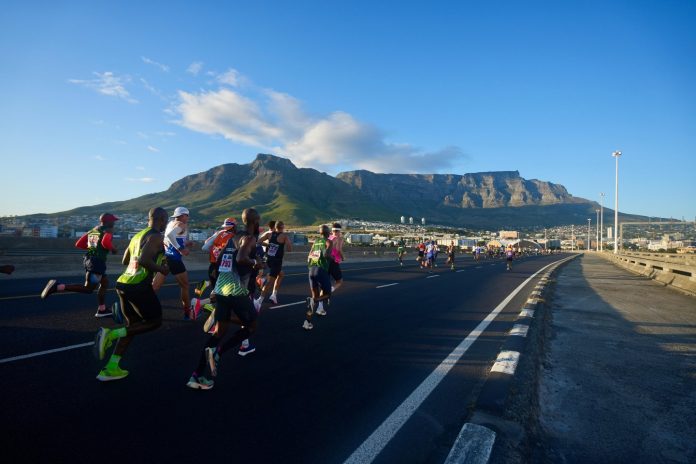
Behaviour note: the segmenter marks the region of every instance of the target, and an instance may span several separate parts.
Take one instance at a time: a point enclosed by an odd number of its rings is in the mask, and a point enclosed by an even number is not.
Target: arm
[[[281,236],[283,240],[284,245],[287,252],[291,252],[292,250],[292,244],[288,236],[283,233]],[[280,242],[280,237],[279,240]]]
[[[140,258],[139,263],[141,265],[148,270],[166,275],[169,273],[169,269],[166,265],[159,265],[155,262],[155,258],[162,249],[163,247],[163,237],[159,234],[151,234],[143,247]]]
[[[236,260],[237,264],[251,266],[255,269],[259,269],[263,267],[263,262],[257,262],[257,260],[249,258],[251,251],[255,249],[256,245],[256,239],[252,236],[247,235],[240,239],[239,247],[239,251],[237,253]]]
[[[112,254],[116,254],[117,253],[117,249],[113,246],[112,240],[113,238],[113,234],[109,232],[106,232],[102,238],[101,244],[105,249],[110,250]]]
[[[168,242],[184,256],[186,256],[189,254],[189,250],[185,246],[179,247],[179,243],[176,239],[178,232],[184,230],[178,222],[172,226],[166,234],[166,238]]]
[[[213,244],[215,239],[217,238],[222,231],[223,230],[218,230],[210,237],[205,241],[202,247],[202,250],[207,252],[208,251],[209,251]]]
[[[126,266],[128,266],[130,262],[130,247],[126,247],[126,249],[122,258],[122,264]]]
[[[88,248],[87,244],[88,238],[88,234],[84,234],[75,244],[75,247],[78,248],[82,249],[86,249]]]
[[[270,238],[272,234],[272,231],[267,231],[265,232],[259,236],[258,241],[260,243],[266,244],[267,245]]]

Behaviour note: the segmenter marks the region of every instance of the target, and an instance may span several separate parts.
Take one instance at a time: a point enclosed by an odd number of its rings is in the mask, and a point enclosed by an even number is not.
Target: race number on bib
[[[232,272],[233,262],[233,255],[229,254],[223,254],[220,264],[219,268],[219,272],[222,273],[227,273]]]
[[[272,243],[270,243],[268,247],[267,255],[270,257],[275,257],[277,252],[279,248],[278,244]]]
[[[138,258],[137,256],[135,257],[131,257],[127,268],[125,272],[126,275],[133,276],[138,272],[139,266]]]
[[[91,248],[97,248],[99,241],[99,235],[95,234],[93,235],[88,235],[88,247]]]

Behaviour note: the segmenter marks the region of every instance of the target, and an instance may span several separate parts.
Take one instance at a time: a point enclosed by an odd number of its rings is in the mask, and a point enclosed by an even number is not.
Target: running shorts
[[[120,300],[121,309],[127,326],[139,321],[148,321],[162,317],[162,309],[161,304],[156,294],[151,285],[137,285],[117,284],[116,290]]]
[[[311,289],[316,289],[321,288],[324,294],[331,294],[331,288],[330,277],[327,271],[317,266],[313,266],[309,268],[309,281]]]
[[[106,271],[106,261],[95,257],[85,256],[83,260],[84,267],[86,272],[94,274],[104,275]]]
[[[339,281],[342,280],[342,272],[340,266],[340,264],[332,260],[329,260],[329,268],[328,272],[331,278],[332,277],[335,281]]]
[[[280,273],[282,269],[282,260],[268,260],[267,263],[269,271],[269,276],[276,278]]]
[[[233,314],[237,316],[243,325],[246,326],[257,319],[258,314],[253,305],[252,301],[248,295],[229,296],[217,295],[215,306],[215,321],[227,321],[232,319]]]
[[[168,259],[167,264],[172,275],[177,275],[183,273],[187,271],[185,266],[183,260],[181,260]]]

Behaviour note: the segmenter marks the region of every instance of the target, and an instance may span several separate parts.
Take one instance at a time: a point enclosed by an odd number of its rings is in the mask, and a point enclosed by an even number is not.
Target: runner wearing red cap
[[[66,284],[58,283],[56,279],[49,280],[41,294],[41,298],[44,299],[53,293],[66,291],[91,294],[98,285],[98,309],[94,317],[102,317],[111,316],[111,311],[106,310],[105,297],[109,282],[106,273],[106,260],[109,252],[116,254],[117,250],[112,244],[114,223],[119,219],[114,215],[109,213],[104,213],[99,217],[100,224],[82,236],[74,245],[78,248],[87,250],[83,262],[86,273],[84,284]]]

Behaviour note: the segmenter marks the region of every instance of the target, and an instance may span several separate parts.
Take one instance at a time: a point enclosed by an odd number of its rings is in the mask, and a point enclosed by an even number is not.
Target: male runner
[[[233,240],[228,241],[227,245],[221,253],[217,266],[218,276],[214,290],[216,295],[215,309],[216,329],[207,341],[200,357],[198,365],[186,385],[194,389],[211,389],[215,383],[203,375],[207,364],[212,377],[216,377],[220,356],[230,349],[234,348],[256,331],[258,314],[249,296],[246,279],[253,278],[252,273],[262,267],[263,263],[250,257],[256,246],[260,217],[255,209],[245,209],[242,213],[242,220],[246,227],[245,231],[239,235],[236,248]],[[241,326],[223,345],[223,339],[232,323]],[[244,278],[238,270],[243,266],[252,271],[247,273]]]
[[[421,269],[424,269],[425,263],[425,243],[422,242],[417,246],[418,250],[418,255],[416,258],[417,262],[418,262]]]
[[[188,256],[193,242],[188,239],[188,232],[189,210],[184,207],[177,207],[171,217],[173,220],[168,223],[166,227],[164,241],[165,256],[171,273],[173,274],[180,288],[180,296],[185,320],[196,319],[199,314],[195,311],[191,311],[190,305],[189,280],[188,273],[183,261],[183,256]],[[153,287],[157,293],[165,281],[165,276],[160,274],[156,274],[153,280]]]
[[[403,267],[403,256],[405,253],[405,243],[403,239],[400,239],[397,246],[397,254],[399,262],[401,267]]]
[[[214,287],[217,276],[217,261],[221,252],[225,247],[228,241],[235,236],[236,230],[236,219],[231,217],[224,220],[219,229],[203,243],[202,250],[209,252],[209,257],[208,280],[201,281],[196,287],[194,293],[199,297],[191,299],[191,310],[195,311],[203,308],[212,311],[213,307],[210,303],[210,298],[204,299],[201,298],[208,287]]]
[[[267,241],[266,262],[269,270],[268,277],[262,289],[261,294],[257,300],[257,305],[261,305],[269,291],[273,290],[269,298],[274,304],[278,304],[277,293],[279,287],[284,277],[284,273],[282,270],[282,265],[284,253],[292,251],[292,244],[289,237],[284,232],[284,224],[281,220],[274,223],[275,229],[268,235],[264,234],[259,240]]]
[[[328,272],[329,266],[327,256],[331,254],[332,242],[328,239],[330,232],[329,225],[322,225],[319,230],[321,236],[313,243],[308,256],[309,277],[311,296],[307,298],[307,308],[306,317],[302,327],[306,330],[313,330],[312,316],[315,311],[315,304],[327,300],[331,297],[331,289],[330,276]],[[317,310],[317,315],[326,315],[326,311],[322,308],[322,314]]]
[[[429,272],[432,272],[434,259],[434,242],[430,239],[425,246],[426,260],[426,266],[429,270]]]
[[[513,252],[512,246],[508,246],[506,252],[505,252],[507,268],[508,271],[512,269],[512,263],[514,255],[514,250]]]
[[[85,270],[85,282],[81,284],[66,284],[58,283],[56,279],[49,280],[41,294],[41,298],[44,299],[53,293],[65,291],[90,294],[99,286],[97,297],[98,301],[98,307],[95,317],[104,317],[112,315],[111,311],[106,309],[105,297],[109,282],[106,273],[106,260],[109,252],[116,255],[117,249],[112,245],[114,223],[119,219],[114,215],[109,213],[104,213],[99,218],[100,224],[85,234],[75,243],[75,247],[87,250],[83,262]]]
[[[123,256],[122,263],[128,267],[117,280],[116,291],[119,297],[121,310],[126,323],[124,327],[114,329],[100,328],[96,333],[94,351],[98,359],[104,359],[106,350],[116,341],[116,345],[106,366],[99,372],[97,379],[101,381],[117,380],[128,376],[128,371],[119,368],[119,362],[135,336],[155,330],[161,326],[162,318],[162,310],[160,302],[152,286],[153,275],[158,272],[165,276],[170,272],[163,258],[163,239],[162,235],[167,223],[167,212],[161,208],[154,208],[149,211],[148,226],[133,237]]]

